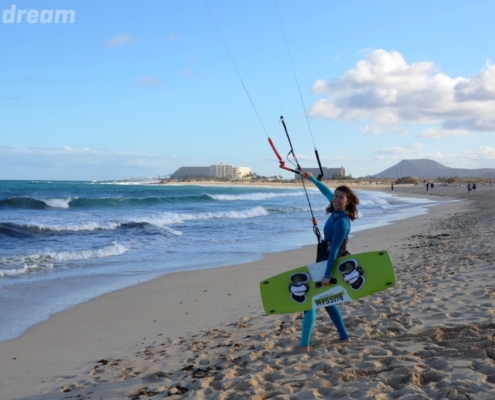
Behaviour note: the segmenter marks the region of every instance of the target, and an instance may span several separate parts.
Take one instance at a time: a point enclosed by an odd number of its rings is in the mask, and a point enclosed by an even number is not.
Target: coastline
[[[413,359],[428,347],[410,338],[424,336],[424,342],[439,347],[427,329],[441,329],[444,337],[450,328],[464,334],[478,330],[480,336],[489,338],[488,331],[495,335],[495,327],[484,327],[494,317],[493,298],[487,286],[493,278],[493,244],[484,243],[481,236],[470,237],[466,214],[481,210],[480,197],[487,201],[494,212],[494,187],[480,187],[476,193],[469,196],[464,188],[437,187],[427,194],[424,187],[396,187],[393,193],[388,186],[384,191],[402,196],[442,196],[441,200],[456,198],[462,200],[430,208],[427,215],[396,221],[391,225],[355,233],[348,246],[353,254],[374,249],[388,249],[396,266],[398,285],[380,295],[370,296],[369,300],[343,304],[341,310],[354,342],[346,348],[336,343],[332,328],[321,312],[312,341],[313,352],[296,358],[287,354],[297,343],[300,322],[296,315],[264,316],[258,292],[259,281],[298,265],[303,265],[314,259],[314,245],[281,253],[268,254],[262,261],[206,270],[175,273],[107,294],[55,315],[49,320],[35,326],[19,338],[0,344],[0,358],[2,399],[57,399],[81,395],[77,398],[116,398],[138,396],[141,391],[156,392],[157,399],[188,388],[184,394],[172,398],[217,398],[221,390],[250,392],[252,397],[279,390],[281,399],[304,393],[312,386],[322,393],[344,392],[360,383],[364,390],[377,390],[377,394],[390,392],[389,375],[380,380],[380,368],[415,376],[421,368],[431,369],[435,379],[417,377],[430,382],[420,385],[404,380],[402,389],[420,391],[450,377],[447,367],[435,368],[421,360],[404,362],[404,354]],[[339,372],[353,371],[355,379],[347,378],[328,386],[319,381],[307,385],[300,382],[298,391],[280,381],[312,380],[307,375],[316,364],[337,362],[340,356],[349,365]],[[495,367],[489,370],[489,363],[495,361],[495,354],[486,349],[485,380],[478,383],[478,395],[488,388],[495,391]],[[367,367],[376,380],[361,382],[355,371],[360,368],[356,354],[367,360]],[[402,335],[410,339],[406,347],[392,346],[390,342],[402,340]],[[476,227],[486,229],[488,221],[478,216]],[[385,358],[393,358],[400,367],[385,366]],[[483,272],[473,276],[468,267],[473,265]],[[453,386],[451,393],[473,390]],[[190,364],[197,377],[184,371]],[[458,243],[461,239],[469,242],[469,248]],[[476,308],[470,316],[461,311]],[[301,366],[296,373],[288,364]],[[482,258],[477,252],[479,246],[484,248]],[[247,380],[251,383],[243,389],[241,382]],[[450,271],[455,266],[463,267],[462,271]],[[104,359],[111,361],[106,365],[97,362]],[[368,189],[379,190],[375,184]],[[422,285],[429,288],[425,295]],[[434,253],[443,246],[443,252]]]

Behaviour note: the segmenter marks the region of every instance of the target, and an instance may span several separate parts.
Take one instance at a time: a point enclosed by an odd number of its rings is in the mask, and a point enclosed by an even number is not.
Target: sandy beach
[[[262,261],[213,269],[176,273],[107,294],[58,314],[32,328],[19,338],[0,344],[0,400],[115,399],[274,399],[278,400],[301,399],[495,399],[495,186],[482,186],[469,195],[465,186],[436,187],[427,192],[424,186],[395,186],[393,193],[400,196],[429,196],[452,201],[432,208],[427,215],[398,221],[391,225],[357,233],[347,245],[351,253],[385,249],[389,251],[395,266],[397,285],[389,290],[340,306],[352,343],[340,344],[335,328],[324,311],[319,311],[308,355],[292,354],[300,339],[301,314],[266,316],[259,295],[259,282],[268,277],[314,261],[315,246],[268,255]],[[370,185],[369,189],[391,192],[389,186]]]

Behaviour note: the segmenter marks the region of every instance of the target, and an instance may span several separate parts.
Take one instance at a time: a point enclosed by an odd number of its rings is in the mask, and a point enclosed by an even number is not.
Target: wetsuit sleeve
[[[314,183],[323,195],[331,202],[333,198],[333,193],[331,189],[326,186],[326,185],[319,181],[313,176],[311,176],[310,175],[309,180]]]
[[[334,223],[333,228],[334,232],[331,241],[331,246],[329,250],[329,257],[327,262],[327,266],[325,272],[324,277],[329,278],[331,277],[333,268],[340,248],[350,229],[350,223],[348,218],[340,218]]]

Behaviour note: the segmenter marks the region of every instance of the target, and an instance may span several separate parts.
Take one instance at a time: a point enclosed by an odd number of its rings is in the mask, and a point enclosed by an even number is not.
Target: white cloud
[[[427,123],[442,123],[442,128],[451,130],[464,129],[495,132],[495,119],[492,112],[495,108],[495,66],[489,63],[476,75],[468,78],[458,77],[453,78],[439,71],[432,62],[421,62],[408,64],[399,52],[379,49],[371,52],[366,58],[359,61],[354,68],[335,80],[317,80],[313,85],[313,94],[327,96],[315,102],[310,110],[310,116],[351,121],[371,121],[377,124],[396,124],[402,122]]]
[[[412,152],[410,151],[424,148],[423,144],[419,142],[414,142],[404,146],[386,147],[383,148],[377,151],[377,152],[381,154],[398,155],[408,153]]]
[[[383,154],[394,154],[392,155],[402,154],[407,152],[410,150],[406,147],[402,147],[396,146],[398,147],[385,147],[378,151]]]
[[[162,83],[162,81],[158,79],[150,77],[143,77],[133,84],[134,87],[147,86],[151,88],[160,88]]]
[[[360,127],[360,131],[364,134],[379,135],[385,134],[386,133],[384,129],[376,125],[372,124],[373,125],[365,125],[364,127]]]
[[[66,146],[59,148],[47,148],[20,146],[18,147],[0,146],[0,176],[4,179],[12,179],[16,176],[20,179],[120,179],[135,176],[149,176],[170,173],[170,169],[174,169],[170,160],[158,154],[123,151],[112,151],[98,150],[86,148],[78,149]]]
[[[416,136],[423,138],[435,138],[435,139],[448,137],[451,136],[469,136],[469,131],[460,129],[442,129],[430,128],[417,134]]]
[[[495,69],[488,60],[484,69],[480,73],[479,75],[471,77],[470,79],[464,80],[458,83],[455,88],[455,96],[458,101],[478,101],[495,100]]]
[[[134,40],[133,39],[131,35],[126,34],[124,35],[120,35],[112,37],[112,38],[105,41],[104,44],[105,47],[114,47],[119,46],[130,43]]]
[[[483,132],[495,132],[495,118],[468,118],[463,120],[451,120],[445,121],[442,125],[443,129],[455,130],[459,129],[464,130],[471,130]]]
[[[495,158],[495,147],[491,146],[486,146],[478,148],[464,151],[462,155],[462,156],[467,158],[476,160],[481,159],[487,159],[494,160]]]

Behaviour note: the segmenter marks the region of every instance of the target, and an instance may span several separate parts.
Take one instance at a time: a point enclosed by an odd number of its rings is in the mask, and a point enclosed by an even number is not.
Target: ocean
[[[306,196],[302,188],[239,186],[160,185],[133,182],[31,181],[0,181],[0,341],[16,338],[32,326],[56,313],[100,295],[172,272],[232,265],[261,259],[263,254],[299,248],[304,245],[316,243]],[[357,191],[360,198],[359,217],[352,225],[353,232],[390,224],[395,220],[427,213],[427,206],[439,203],[426,199],[400,198],[383,192]],[[321,232],[325,222],[326,198],[308,181],[308,195]],[[352,237],[349,247],[352,253]]]

